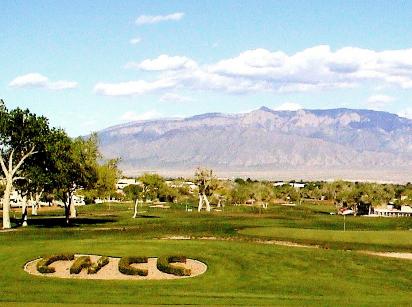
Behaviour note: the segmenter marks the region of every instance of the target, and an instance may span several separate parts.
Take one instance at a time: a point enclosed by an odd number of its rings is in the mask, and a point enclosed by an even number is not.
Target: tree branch
[[[13,161],[14,149],[12,149],[11,154],[10,152],[8,167],[9,172],[11,172],[13,168]]]
[[[13,182],[19,180],[23,180],[27,178],[23,177],[15,177],[14,179],[13,177]]]
[[[8,174],[8,171],[5,165],[2,154],[0,154],[0,162],[2,170],[5,176],[9,175]]]
[[[29,152],[23,156],[16,166],[15,167],[12,172],[13,176],[16,172],[21,166],[27,158],[36,153],[38,153],[34,151],[35,147],[34,145]]]

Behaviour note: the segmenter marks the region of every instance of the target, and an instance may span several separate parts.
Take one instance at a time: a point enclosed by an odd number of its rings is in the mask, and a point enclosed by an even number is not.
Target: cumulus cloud
[[[161,117],[161,113],[155,110],[151,110],[141,113],[136,113],[132,111],[125,112],[121,117],[120,119],[126,121],[136,121],[149,120]]]
[[[137,37],[130,39],[129,42],[130,44],[135,45],[139,44],[142,40],[141,38]]]
[[[274,110],[275,110],[284,111],[282,110],[289,111],[294,111],[299,110],[303,108],[300,104],[292,102],[286,102],[284,103],[279,105],[274,108]]]
[[[184,16],[184,13],[180,12],[170,14],[166,15],[154,15],[156,16],[150,15],[143,15],[139,16],[136,20],[136,24],[139,25],[150,24],[154,24],[159,23],[165,21],[177,21],[181,20]]]
[[[378,110],[380,110],[384,109],[384,108],[395,100],[394,97],[386,95],[378,94],[377,95],[373,95],[367,98],[366,105],[370,108]]]
[[[247,50],[232,58],[223,59],[214,63],[210,63],[201,65],[194,60],[184,56],[176,56],[162,55],[153,59],[147,59],[141,62],[129,62],[126,67],[138,69],[144,71],[152,71],[160,73],[154,81],[139,80],[130,82],[136,85],[141,84],[151,88],[157,88],[158,84],[166,83],[171,86],[192,90],[220,91],[234,94],[256,92],[298,92],[342,88],[352,88],[371,83],[378,85],[396,86],[407,89],[412,87],[412,49],[377,51],[352,47],[347,47],[333,51],[327,45],[320,45],[300,51],[290,55],[282,51],[271,51],[264,49]],[[148,91],[131,91],[131,95],[145,93]],[[99,91],[104,94],[104,90]]]
[[[59,90],[72,89],[77,87],[79,83],[72,81],[67,81],[63,80],[55,81],[51,81],[45,76],[38,73],[30,73],[17,77],[8,83],[10,87],[19,88],[42,88],[52,90]]]
[[[187,57],[181,56],[177,56],[161,55],[154,59],[147,59],[139,63],[134,62],[130,62],[126,64],[125,68],[136,68],[145,71],[168,71],[172,70],[193,69],[197,67],[196,62]]]
[[[189,102],[193,101],[193,99],[189,97],[183,96],[173,93],[166,93],[160,97],[160,101],[163,102],[176,102],[180,103],[185,102]]]
[[[161,79],[151,82],[142,80],[125,82],[117,83],[97,83],[94,88],[94,91],[96,94],[108,96],[126,96],[141,95],[156,92],[160,90],[164,90],[173,88],[177,85],[176,81],[172,80],[165,79]]]

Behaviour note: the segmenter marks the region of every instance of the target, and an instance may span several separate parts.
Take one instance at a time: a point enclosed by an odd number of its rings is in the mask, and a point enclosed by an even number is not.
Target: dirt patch
[[[383,257],[394,258],[401,259],[412,260],[412,253],[391,252],[378,252],[364,251],[360,251],[363,253],[370,255],[378,256]]]
[[[40,276],[55,277],[60,278],[83,279],[114,280],[155,280],[174,279],[191,278],[205,273],[207,269],[207,265],[199,261],[191,259],[187,259],[186,263],[178,265],[191,269],[191,276],[178,276],[161,272],[156,268],[157,258],[149,258],[147,264],[132,264],[132,267],[148,269],[148,276],[138,276],[121,274],[118,269],[118,265],[120,258],[114,257],[109,257],[109,263],[95,274],[87,274],[87,269],[83,269],[79,274],[70,274],[70,268],[74,261],[56,261],[49,266],[56,268],[54,273],[41,274],[37,271],[36,264],[41,258],[29,262],[24,266],[24,270],[30,274]],[[101,257],[97,255],[90,255],[92,262],[95,262]],[[76,258],[80,256],[85,256],[83,255],[76,255]]]

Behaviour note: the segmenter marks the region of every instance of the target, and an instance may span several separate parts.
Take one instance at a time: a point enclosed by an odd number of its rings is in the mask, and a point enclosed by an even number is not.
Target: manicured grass
[[[333,305],[350,303],[356,305],[377,303],[406,304],[410,302],[410,293],[412,268],[402,261],[391,260],[361,255],[352,252],[317,250],[264,245],[253,243],[225,242],[140,240],[123,240],[110,235],[103,235],[97,244],[91,238],[79,241],[73,239],[32,242],[16,240],[12,246],[1,246],[0,266],[2,295],[0,301],[74,303],[85,304],[89,303],[132,304],[227,304],[258,305],[262,304]],[[30,276],[22,270],[22,265],[27,261],[45,253],[57,253],[69,250],[78,253],[89,253],[116,256],[120,256],[129,254],[159,256],[179,252],[193,258],[201,260],[208,264],[208,270],[204,275],[190,279],[169,281],[107,281],[69,280]]]
[[[310,204],[294,207],[273,206],[266,210],[249,207],[225,207],[223,212],[200,213],[184,211],[185,205],[172,205],[171,209],[157,209],[146,206],[140,209],[143,213],[134,220],[131,204],[103,204],[79,208],[79,216],[70,227],[64,227],[64,219],[57,217],[64,212],[60,209],[44,212],[40,211],[40,215],[29,219],[29,227],[14,232],[0,232],[0,305],[13,306],[20,304],[42,306],[52,303],[65,304],[113,304],[140,304],[263,305],[328,305],[358,305],[409,306],[412,286],[412,270],[411,261],[376,257],[344,250],[348,249],[385,250],[411,250],[412,219],[382,219],[355,217],[347,218],[349,232],[342,233],[342,217],[328,215],[333,208],[323,205]],[[203,261],[209,266],[207,272],[200,276],[184,280],[139,281],[66,280],[28,275],[22,268],[25,262],[41,256],[65,252],[92,254],[122,257],[128,255],[155,257],[180,254]],[[300,242],[319,243],[331,249],[310,249],[260,244],[254,241],[263,238]],[[226,240],[158,240],[167,236],[218,237]]]
[[[344,248],[342,244],[346,244],[347,248],[354,248],[358,250],[359,246],[371,249],[372,248],[380,247],[387,251],[392,250],[401,250],[412,251],[412,231],[405,230],[403,231],[346,231],[310,229],[285,228],[275,227],[261,227],[259,228],[250,228],[238,231],[242,234],[257,236],[266,238],[267,239],[288,240],[305,243],[314,244],[331,245]]]

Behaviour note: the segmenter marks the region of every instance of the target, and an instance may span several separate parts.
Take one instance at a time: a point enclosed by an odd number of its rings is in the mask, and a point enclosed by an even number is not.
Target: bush
[[[74,260],[74,254],[57,254],[59,255],[55,255],[44,257],[39,261],[37,263],[37,268],[38,272],[43,273],[53,273],[55,272],[55,268],[51,267],[49,267],[49,265],[56,261],[63,260]]]
[[[186,257],[184,256],[168,256],[164,257],[159,257],[157,260],[157,268],[161,271],[165,273],[172,274],[178,276],[190,276],[191,274],[191,270],[189,269],[178,266],[173,265],[173,263],[186,263]]]
[[[129,266],[134,263],[145,263],[149,262],[147,257],[141,257],[129,256],[127,257],[123,257],[120,259],[118,267],[120,272],[127,275],[134,275],[147,276],[148,274],[148,270],[146,269],[140,269]]]
[[[97,263],[93,263],[88,269],[88,274],[96,274],[102,267],[106,266],[109,262],[109,258],[107,256],[103,256],[98,259]]]
[[[84,268],[88,268],[90,267],[92,263],[91,262],[90,256],[81,256],[77,258],[70,268],[70,274],[79,274]]]

